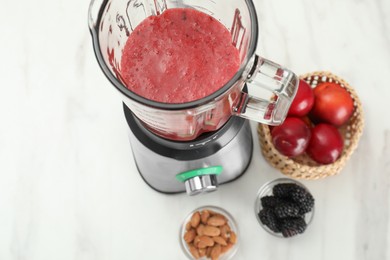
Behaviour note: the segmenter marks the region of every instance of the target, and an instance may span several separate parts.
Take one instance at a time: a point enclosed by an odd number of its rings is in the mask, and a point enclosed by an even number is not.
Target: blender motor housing
[[[216,190],[218,185],[232,181],[240,177],[245,171],[249,165],[252,157],[253,147],[253,141],[249,121],[242,118],[233,116],[229,120],[223,127],[216,131],[201,135],[196,139],[192,141],[180,142],[165,139],[154,134],[142,125],[141,121],[137,119],[127,106],[123,104],[124,112],[129,129],[129,136],[135,162],[139,172],[145,182],[152,188],[157,191],[170,194],[183,192],[187,191],[188,195],[193,195],[204,192],[208,192]],[[216,166],[223,169],[221,174],[211,174],[199,175],[188,179],[181,183],[176,176],[189,170],[198,170],[210,169]]]

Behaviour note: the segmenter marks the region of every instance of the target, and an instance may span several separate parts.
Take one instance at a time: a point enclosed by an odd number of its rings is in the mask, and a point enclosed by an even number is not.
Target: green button
[[[210,166],[212,167],[202,168],[196,169],[180,173],[176,175],[176,179],[181,182],[185,182],[187,180],[197,176],[208,175],[220,175],[223,169],[223,167],[221,166]]]

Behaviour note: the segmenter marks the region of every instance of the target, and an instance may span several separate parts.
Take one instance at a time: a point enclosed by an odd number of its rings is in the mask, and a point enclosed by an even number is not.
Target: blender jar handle
[[[233,109],[233,114],[245,118],[269,125],[278,125],[282,123],[287,115],[288,111],[297,91],[299,79],[294,73],[273,62],[256,55],[255,55],[250,71],[247,77],[246,83],[248,89],[248,93],[242,93],[237,103]]]

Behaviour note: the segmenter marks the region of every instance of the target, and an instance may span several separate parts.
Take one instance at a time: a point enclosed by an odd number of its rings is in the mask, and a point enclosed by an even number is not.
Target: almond
[[[237,236],[235,232],[232,231],[230,234],[229,242],[233,243],[231,244],[236,244],[237,240]]]
[[[218,214],[218,213],[214,211],[209,209],[208,211],[210,215],[210,216]]]
[[[203,229],[203,234],[205,235],[214,237],[215,236],[219,236],[221,232],[222,231],[218,228],[213,226],[206,225]]]
[[[226,246],[227,244],[226,240],[224,239],[220,236],[215,236],[217,237],[213,237],[213,240],[217,243],[223,246]]]
[[[207,210],[202,210],[201,215],[201,221],[203,224],[207,224],[208,219],[210,215],[209,211]]]
[[[222,226],[226,224],[226,219],[224,217],[218,216],[213,216],[208,219],[207,224],[213,226]]]
[[[197,243],[197,248],[199,249],[203,249],[207,248],[207,244],[202,241],[199,241],[198,245]]]
[[[226,229],[227,232],[229,233],[231,230],[230,226],[227,224],[225,225],[224,225]]]
[[[202,236],[203,234],[204,225],[202,224],[201,224],[197,227],[196,231],[197,235]]]
[[[191,229],[192,228],[190,220],[188,223],[187,221],[186,227],[185,227],[187,231]]]
[[[207,257],[211,257],[211,252],[213,248],[214,247],[210,247],[206,248],[206,255]]]
[[[228,225],[223,225],[225,226],[220,227],[220,233],[222,238],[226,240],[228,240],[229,233],[229,229],[230,229]]]
[[[207,236],[202,236],[198,238],[200,239],[199,243],[203,243],[207,246],[213,246],[215,242],[214,241],[211,237]]]
[[[224,253],[230,250],[233,246],[233,244],[232,243],[228,243],[226,246],[222,246],[221,249],[221,253]]]
[[[198,250],[192,245],[189,245],[189,250],[192,255],[195,259],[199,259],[200,257]]]
[[[200,214],[198,211],[194,213],[191,218],[191,225],[194,229],[195,228],[199,225],[200,221]]]
[[[197,248],[198,248],[198,244],[200,241],[200,236],[195,236],[194,240],[193,241],[193,245]]]
[[[213,247],[213,248],[211,252],[211,256],[210,254],[212,260],[217,260],[219,257],[221,253],[221,245],[217,244]]]
[[[196,233],[194,229],[191,229],[187,231],[184,235],[184,239],[187,243],[191,243],[194,239],[196,235]]]
[[[207,256],[206,255],[207,250],[206,252],[207,249],[205,248],[200,248],[202,249],[198,249],[199,255],[201,257]]]
[[[214,215],[214,216],[222,218],[227,222],[228,220],[223,214],[217,213],[215,214]]]

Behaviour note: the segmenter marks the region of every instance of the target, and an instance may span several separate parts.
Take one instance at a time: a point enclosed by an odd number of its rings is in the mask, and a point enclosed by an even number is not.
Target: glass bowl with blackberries
[[[255,215],[260,225],[269,233],[275,236],[283,238],[290,238],[304,233],[312,221],[314,214],[314,208],[315,202],[314,198],[308,189],[301,183],[295,180],[287,178],[280,178],[266,183],[260,188],[257,194],[255,204]]]

